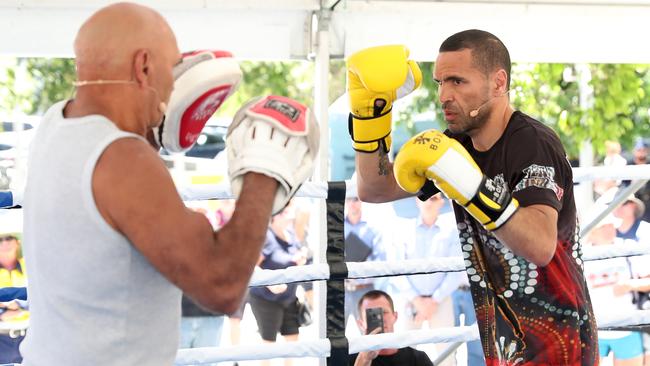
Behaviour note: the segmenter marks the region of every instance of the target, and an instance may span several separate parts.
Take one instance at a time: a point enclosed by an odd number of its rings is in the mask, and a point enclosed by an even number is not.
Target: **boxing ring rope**
[[[428,274],[442,272],[458,272],[465,271],[465,265],[462,257],[444,257],[429,259],[414,259],[395,261],[351,262],[346,262],[348,269],[348,279],[357,279],[422,274]],[[323,280],[330,280],[329,266],[325,263],[289,267],[285,269],[270,270],[256,268],[251,279],[249,286],[264,286],[288,283]],[[623,243],[615,246],[608,246],[586,247],[582,257],[584,261],[588,261],[644,255],[650,255],[650,244]]]
[[[315,341],[298,341],[287,344],[268,344],[182,349],[178,351],[175,365],[191,365],[230,361],[258,360],[276,358],[299,358],[303,357],[324,358],[329,357],[331,347],[328,339],[320,339]],[[350,340],[349,352],[351,353],[389,348],[399,348],[429,343],[442,343],[477,341],[479,337],[477,325],[472,326],[447,327],[441,328],[405,331],[398,333],[388,333],[373,335],[364,335]],[[602,316],[597,321],[599,329],[617,329],[628,326],[650,325],[650,310],[638,310],[633,312],[617,313],[611,313]]]
[[[630,165],[618,167],[595,167],[573,168],[574,183],[580,183],[598,179],[633,180],[646,180],[650,179],[650,164],[644,165]],[[234,198],[231,191],[229,183],[210,184],[186,185],[176,187],[179,194],[184,201],[218,199],[229,199]],[[295,197],[305,197],[326,199],[328,194],[328,182],[305,182],[297,192]],[[23,190],[8,190],[6,191],[0,191],[0,208],[6,208],[22,204],[23,200]],[[357,197],[356,192],[356,182],[352,180],[345,180],[346,189],[346,197]]]
[[[275,358],[280,357],[332,357],[336,350],[339,358],[342,350],[349,353],[386,348],[397,348],[425,343],[454,342],[464,342],[478,339],[478,332],[475,326],[465,327],[445,328],[363,336],[349,341],[338,333],[330,333],[331,322],[336,329],[341,327],[340,322],[331,321],[328,314],[328,339],[294,342],[289,345],[283,344],[186,349],[179,350],[175,365],[185,365],[217,362]],[[458,272],[466,269],[462,257],[451,257],[425,260],[412,260],[395,262],[351,263],[330,262],[289,268],[282,270],[256,270],[249,286],[260,286],[283,283],[322,280],[328,281],[328,291],[332,289],[329,284],[341,281],[345,278],[368,278],[441,272]],[[650,178],[650,165],[641,166],[574,168],[574,179],[576,183],[602,178],[638,180],[627,189],[633,193]],[[323,198],[329,201],[332,192],[336,192],[334,199],[340,205],[344,197],[356,197],[356,184],[349,180],[344,182],[305,183],[297,193],[297,197]],[[215,185],[198,185],[177,187],[183,201],[233,198],[228,183]],[[626,244],[611,248],[604,247],[585,248],[584,260],[594,260],[626,256],[650,254],[650,245]],[[636,311],[623,314],[608,314],[599,319],[600,328],[646,325],[650,324],[650,311]],[[0,207],[9,207],[22,204],[22,192],[0,192]],[[624,198],[622,194],[617,197],[621,203]],[[337,190],[332,190],[332,184],[337,185]],[[624,191],[625,197],[630,192]],[[335,268],[335,273],[329,273]]]
[[[267,344],[185,349],[178,350],[175,365],[189,365],[231,361],[258,360],[276,358],[298,358],[302,357],[325,358],[330,356],[331,345],[329,339],[320,339],[313,341],[299,341],[288,344]],[[462,326],[421,330],[412,330],[399,333],[387,333],[361,336],[350,340],[349,352],[354,353],[372,350],[379,350],[385,348],[399,348],[426,343],[438,343],[461,342],[475,340],[479,338],[477,326]]]

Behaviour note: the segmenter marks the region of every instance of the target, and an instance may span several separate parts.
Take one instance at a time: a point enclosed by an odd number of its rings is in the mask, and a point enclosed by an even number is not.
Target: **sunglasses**
[[[15,236],[7,235],[5,236],[0,236],[0,242],[4,242],[4,241],[8,242],[14,240],[16,240],[16,238]]]

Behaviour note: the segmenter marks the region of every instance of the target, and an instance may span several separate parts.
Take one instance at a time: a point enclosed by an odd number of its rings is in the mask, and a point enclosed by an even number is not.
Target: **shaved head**
[[[77,78],[75,98],[64,110],[65,116],[84,115],[93,113],[105,115],[125,130],[146,136],[151,132],[147,130],[159,125],[162,120],[174,86],[173,69],[181,57],[174,34],[165,19],[153,9],[137,4],[123,2],[107,6],[94,13],[81,25],[74,43]]]
[[[128,77],[133,57],[138,50],[160,50],[171,44],[176,48],[176,41],[171,29],[163,17],[153,9],[133,3],[117,3],[103,8],[92,15],[81,27],[75,40],[74,47],[78,75],[80,79],[103,77]]]

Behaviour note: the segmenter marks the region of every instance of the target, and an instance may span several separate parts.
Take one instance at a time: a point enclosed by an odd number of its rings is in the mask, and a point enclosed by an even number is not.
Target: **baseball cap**
[[[646,208],[645,203],[638,198],[634,195],[632,193],[625,201],[625,203],[630,202],[634,203],[636,207],[634,211],[635,217],[637,219],[643,216],[644,213]]]

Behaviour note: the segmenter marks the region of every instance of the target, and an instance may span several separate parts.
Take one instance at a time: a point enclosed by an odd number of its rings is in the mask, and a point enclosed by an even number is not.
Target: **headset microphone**
[[[81,87],[89,85],[99,85],[122,84],[133,84],[137,85],[136,81],[130,80],[107,80],[99,79],[97,80],[85,80],[77,81],[73,82],[73,86],[77,87]],[[159,112],[163,115],[163,122],[165,118],[167,110],[167,104],[161,99],[159,94],[157,90],[150,86],[145,86],[149,89],[154,92],[160,101],[158,108]]]
[[[469,112],[469,116],[473,118],[477,117],[479,112],[481,108],[494,99],[495,97],[488,99],[487,101],[482,104],[477,108]]]
[[[509,89],[500,95],[495,97],[490,98],[483,103],[477,108],[469,112],[469,116],[472,118],[473,118],[477,117],[481,108],[482,108],[490,102],[495,99],[503,96],[510,92],[511,90]]]

